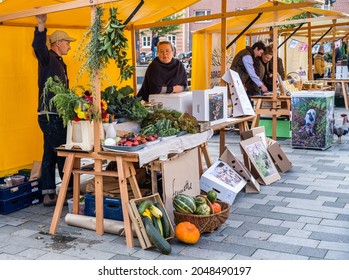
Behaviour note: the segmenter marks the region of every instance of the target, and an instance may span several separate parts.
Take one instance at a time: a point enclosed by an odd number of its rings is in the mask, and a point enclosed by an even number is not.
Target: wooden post
[[[311,22],[309,21],[307,25],[308,29],[308,80],[312,80],[313,79],[312,62],[312,43],[311,26]],[[311,13],[309,12],[307,12],[307,18],[309,18],[311,17]]]
[[[334,42],[336,39],[336,20],[334,20],[336,19],[332,20],[333,23],[332,36],[333,34],[332,39],[332,73],[331,75],[332,79],[335,79],[335,70],[336,58]]]
[[[221,71],[221,76],[223,76],[226,70],[226,46],[227,36],[226,38],[227,30],[227,22],[226,13],[227,5],[226,0],[222,0],[221,3],[222,12],[221,25],[221,68],[220,73]],[[220,83],[223,87],[225,84],[225,83],[223,79],[221,79]]]

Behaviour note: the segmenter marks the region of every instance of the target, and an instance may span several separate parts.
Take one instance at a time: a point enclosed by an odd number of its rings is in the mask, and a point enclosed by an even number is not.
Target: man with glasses
[[[60,30],[54,31],[51,35],[49,40],[50,46],[50,51],[46,45],[47,31],[46,26],[47,14],[36,15],[38,24],[34,32],[34,39],[32,44],[38,63],[38,85],[39,89],[38,104],[38,122],[44,137],[44,150],[42,160],[42,175],[41,179],[42,193],[45,196],[43,202],[45,206],[54,206],[57,202],[55,175],[57,164],[60,177],[63,178],[63,169],[65,157],[58,157],[55,148],[66,143],[66,129],[63,125],[63,121],[58,115],[54,105],[49,111],[45,111],[45,104],[48,106],[52,97],[54,96],[54,92],[49,92],[44,100],[43,93],[45,83],[49,77],[57,76],[68,89],[69,83],[67,72],[67,68],[63,60],[62,56],[67,54],[70,49],[70,42],[77,41],[65,32]],[[69,185],[72,188],[72,179]]]
[[[138,96],[141,96],[144,101],[149,102],[149,94],[164,94],[179,93],[187,90],[188,86],[187,77],[184,65],[179,60],[174,58],[174,48],[172,44],[168,41],[162,41],[158,43],[158,55],[151,63],[147,68],[142,86],[138,93]]]

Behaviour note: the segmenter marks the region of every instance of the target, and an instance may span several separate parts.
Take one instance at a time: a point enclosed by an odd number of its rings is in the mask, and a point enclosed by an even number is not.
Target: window
[[[149,47],[150,49],[151,44],[151,40],[150,36],[142,36],[142,47]]]
[[[198,10],[194,12],[194,16],[196,17],[201,16],[211,15],[211,10]],[[211,20],[204,20],[202,21],[197,21],[200,22],[211,22]]]
[[[172,43],[173,46],[176,46],[176,35],[168,35],[167,38],[168,41]]]

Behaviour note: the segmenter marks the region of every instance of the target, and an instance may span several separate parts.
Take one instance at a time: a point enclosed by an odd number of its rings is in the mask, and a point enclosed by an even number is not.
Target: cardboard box
[[[226,147],[219,159],[224,162],[226,163],[234,169],[247,183],[245,187],[245,192],[248,193],[259,193],[260,191],[260,185],[250,172],[244,165],[230,149],[230,148],[226,146]]]
[[[257,136],[261,138],[261,140],[265,147],[267,147],[267,139],[264,126],[260,126],[258,127],[252,128],[249,130],[242,132],[241,132],[240,136],[242,140],[246,140],[255,136]]]
[[[159,203],[165,209],[162,201],[159,194],[155,192],[155,194],[141,198],[135,199],[131,199],[128,204],[128,210],[131,221],[134,229],[136,233],[140,244],[143,249],[147,249],[148,248],[153,247],[153,245],[149,239],[147,234],[141,217],[138,211],[137,207],[141,202],[145,200],[149,200],[153,202],[154,203]],[[170,237],[166,238],[166,240],[169,240],[175,237],[175,235],[174,230],[172,225],[170,222],[171,232]],[[167,219],[169,219],[168,212],[165,210],[166,211]]]
[[[162,189],[163,191],[162,196],[165,207],[167,212],[169,213],[170,220],[174,225],[173,202],[173,198],[178,194],[183,193],[188,195],[195,196],[200,194],[200,181],[199,166],[198,147],[190,150],[176,155],[172,157],[165,161],[162,161],[161,167],[162,175],[162,182],[163,184]]]
[[[203,173],[200,179],[200,186],[201,190],[207,192],[212,189],[216,191],[218,199],[231,205],[234,201],[238,193],[243,189],[247,182],[231,167],[226,163],[220,160],[218,160],[209,168]]]
[[[193,90],[192,111],[192,115],[199,121],[209,121],[211,125],[217,124],[226,121],[227,117],[227,111],[228,107],[227,98],[227,87],[214,87],[213,89],[201,90]]]
[[[183,113],[187,113],[192,114],[192,92],[188,91],[184,92],[171,94],[153,94],[149,95],[149,101],[152,103],[156,102],[160,102],[163,103],[163,108],[168,109],[172,109]]]
[[[278,142],[269,138],[267,138],[267,149],[274,163],[281,173],[282,172],[286,172],[292,168],[292,163],[291,163]]]

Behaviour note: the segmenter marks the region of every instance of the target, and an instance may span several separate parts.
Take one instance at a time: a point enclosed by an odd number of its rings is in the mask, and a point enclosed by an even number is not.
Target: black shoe
[[[57,201],[57,195],[55,194],[46,194],[45,196],[44,194],[43,202],[44,206],[55,206]]]

